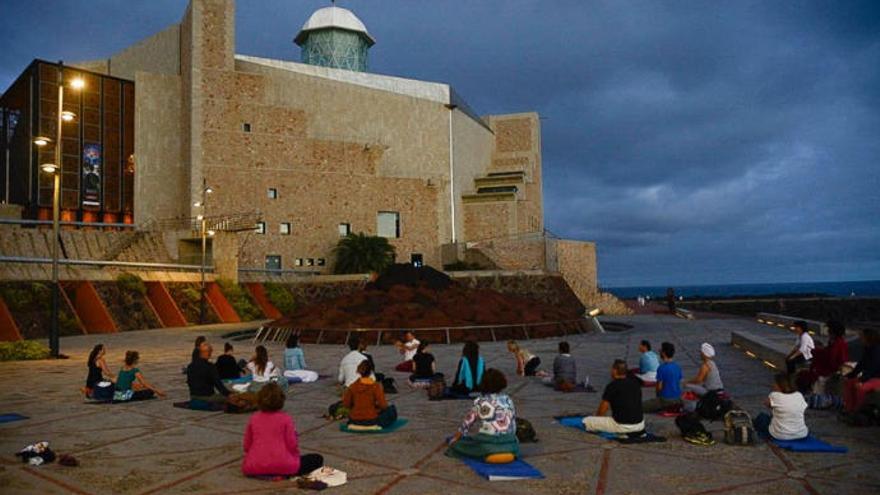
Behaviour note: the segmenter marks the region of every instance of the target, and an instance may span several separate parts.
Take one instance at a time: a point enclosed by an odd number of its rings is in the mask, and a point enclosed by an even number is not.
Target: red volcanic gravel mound
[[[578,308],[560,308],[529,298],[505,294],[489,289],[470,289],[462,286],[444,274],[429,267],[416,268],[409,265],[394,265],[386,274],[366,286],[362,291],[300,308],[291,315],[274,322],[269,326],[319,329],[324,328],[350,329],[357,328],[420,328],[475,325],[498,325],[516,323],[535,323],[579,319]]]

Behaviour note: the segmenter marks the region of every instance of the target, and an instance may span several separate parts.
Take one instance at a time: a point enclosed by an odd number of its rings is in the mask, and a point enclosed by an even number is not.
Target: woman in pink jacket
[[[298,447],[298,437],[293,418],[282,410],[286,396],[277,384],[269,383],[260,390],[257,396],[259,411],[252,415],[246,429],[243,444],[245,455],[242,465],[242,471],[246,476],[265,477],[289,477],[306,475],[323,466],[323,457],[318,454],[309,454],[301,456]]]

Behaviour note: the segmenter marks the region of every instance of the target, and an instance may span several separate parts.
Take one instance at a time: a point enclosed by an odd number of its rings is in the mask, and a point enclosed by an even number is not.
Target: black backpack
[[[696,412],[701,417],[707,420],[712,421],[722,419],[726,413],[732,409],[732,404],[730,400],[720,398],[717,391],[709,391],[698,400],[696,407]]]
[[[701,422],[700,416],[695,413],[688,413],[677,417],[675,420],[675,424],[679,429],[683,437],[694,437],[703,434],[711,438],[711,434],[705,428]]]
[[[517,417],[516,420],[516,434],[517,438],[520,443],[529,443],[538,442],[536,432],[531,423],[525,419]]]

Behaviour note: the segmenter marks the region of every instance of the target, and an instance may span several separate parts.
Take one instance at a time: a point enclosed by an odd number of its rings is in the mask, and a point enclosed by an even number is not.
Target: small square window
[[[258,222],[255,227],[255,230],[257,234],[265,234],[266,232],[266,223],[264,222]]]
[[[265,266],[267,270],[281,270],[282,268],[281,259],[281,255],[267,255],[265,258]]]
[[[306,259],[306,266],[314,266],[314,259],[310,258],[308,259]]]
[[[268,199],[277,199],[278,197],[278,192],[276,188],[271,188],[267,189],[267,195]]]
[[[303,259],[299,258],[295,259],[295,266],[303,266]]]
[[[320,258],[318,259],[317,260],[317,266],[325,266],[326,264],[326,262],[324,258]]]
[[[251,124],[249,123],[243,123],[242,126],[242,130],[247,133],[251,132]]]
[[[283,235],[290,235],[291,233],[291,225],[289,222],[285,222],[280,224],[280,234]]]
[[[339,237],[345,237],[351,234],[351,225],[348,223],[340,223],[338,226]]]

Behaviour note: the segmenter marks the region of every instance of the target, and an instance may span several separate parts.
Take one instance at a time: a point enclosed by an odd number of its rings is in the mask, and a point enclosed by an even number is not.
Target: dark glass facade
[[[71,122],[64,122],[62,129],[61,221],[133,223],[134,165],[134,82],[64,66],[63,75],[66,82],[78,77],[83,79],[85,86],[79,90],[65,86],[63,107],[78,116]],[[3,175],[3,202],[23,206],[23,217],[29,219],[51,219],[53,184],[51,175],[41,172],[40,163],[54,163],[54,141],[56,136],[58,95],[58,64],[35,60],[0,98],[0,171]],[[39,136],[49,137],[53,141],[45,147],[34,146],[33,140]]]

